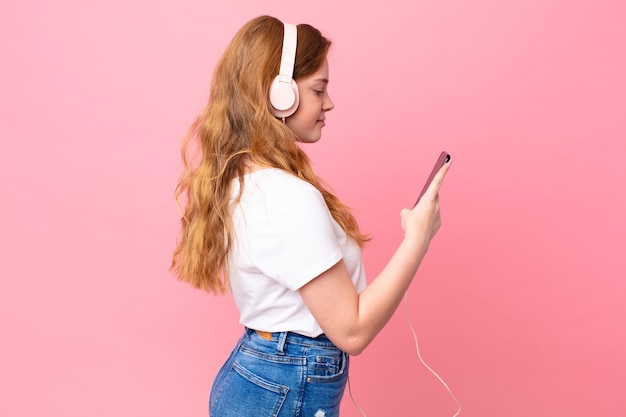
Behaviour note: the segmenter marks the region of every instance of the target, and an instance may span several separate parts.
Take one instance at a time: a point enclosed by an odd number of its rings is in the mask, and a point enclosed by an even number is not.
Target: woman
[[[186,196],[181,236],[171,266],[179,278],[209,292],[222,293],[230,288],[246,330],[213,382],[209,404],[210,416],[337,416],[348,373],[349,355],[358,355],[382,329],[397,308],[440,225],[438,191],[450,164],[445,164],[416,208],[401,210],[404,239],[379,276],[366,286],[360,249],[368,238],[360,232],[350,210],[323,186],[297,142],[313,143],[320,139],[326,113],[335,107],[328,94],[329,72],[327,54],[331,43],[310,25],[285,25],[273,17],[263,16],[248,22],[235,36],[215,69],[208,105],[192,127],[183,148],[184,171],[177,188],[177,197]],[[196,139],[201,149],[199,156],[192,153]]]

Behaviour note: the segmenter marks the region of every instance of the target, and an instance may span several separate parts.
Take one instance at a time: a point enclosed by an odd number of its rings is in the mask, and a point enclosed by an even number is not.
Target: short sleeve
[[[260,182],[246,183],[245,187],[253,187],[247,190],[241,202],[250,257],[256,267],[266,276],[270,277],[289,289],[295,291],[337,263],[343,256],[336,231],[339,227],[332,217],[321,193],[310,184],[293,176],[283,173],[279,176],[273,175],[269,181],[267,176],[260,176]]]

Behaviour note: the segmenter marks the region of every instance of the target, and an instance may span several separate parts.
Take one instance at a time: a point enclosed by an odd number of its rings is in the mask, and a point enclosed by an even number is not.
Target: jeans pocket
[[[348,355],[338,349],[325,352],[316,352],[316,354],[310,357],[308,369],[308,377],[309,381],[324,382],[334,381],[342,377],[347,370],[348,360]]]
[[[215,397],[211,399],[209,410],[210,417],[231,417],[254,416],[264,417],[277,416],[290,389],[286,386],[269,381],[259,376],[247,369],[238,362],[234,362],[232,368],[222,382],[221,387],[216,387]]]

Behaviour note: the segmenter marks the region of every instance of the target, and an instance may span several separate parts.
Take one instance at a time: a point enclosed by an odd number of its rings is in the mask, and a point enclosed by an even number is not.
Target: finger
[[[435,176],[424,194],[424,197],[432,200],[437,198],[440,189],[442,185],[444,179],[447,173],[450,168],[452,162],[449,161],[443,165],[439,170]]]

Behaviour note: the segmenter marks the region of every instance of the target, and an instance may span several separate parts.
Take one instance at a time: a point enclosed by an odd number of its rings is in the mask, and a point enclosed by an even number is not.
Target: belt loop
[[[285,354],[284,349],[288,332],[284,331],[286,332],[283,332],[279,333],[279,336],[277,345],[277,349],[280,354]]]

